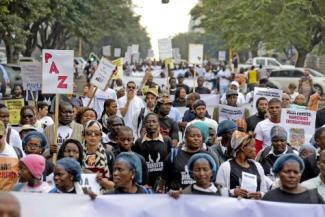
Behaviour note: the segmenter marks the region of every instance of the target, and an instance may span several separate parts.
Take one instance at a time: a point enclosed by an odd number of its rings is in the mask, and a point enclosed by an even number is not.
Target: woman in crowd
[[[314,204],[325,203],[319,194],[318,195],[317,189],[309,190],[306,189],[299,184],[301,176],[305,166],[303,160],[298,156],[294,154],[287,154],[278,158],[273,167],[273,173],[279,176],[281,182],[280,187],[275,189],[268,192],[264,195],[263,200],[270,201],[280,202],[299,203],[310,204]]]
[[[299,156],[303,159],[307,158],[312,155],[315,155],[316,157],[316,153],[317,149],[311,144],[305,144],[301,146],[299,150]]]
[[[230,189],[230,194],[234,197],[248,198],[257,199],[261,199],[263,193],[267,191],[266,186],[264,171],[261,165],[257,161],[253,160],[256,154],[255,151],[255,141],[252,135],[239,131],[235,131],[232,136],[231,141],[231,151],[233,158],[223,163],[220,167],[217,174],[217,183]]]
[[[187,164],[191,156],[197,153],[209,153],[201,149],[203,146],[203,138],[200,129],[193,126],[186,127],[185,136],[185,144],[182,148],[172,149],[171,153],[167,157],[164,163],[164,167],[162,173],[160,182],[157,191],[160,192],[165,192],[165,190],[179,190],[180,188],[184,188],[189,185],[194,183],[194,181],[190,176],[188,172]]]
[[[104,103],[104,108],[103,112],[99,121],[102,125],[103,127],[103,131],[106,135],[109,131],[109,127],[110,128],[107,124],[108,117],[113,116],[115,116],[117,113],[117,102],[113,99],[107,99]]]
[[[69,157],[74,159],[78,161],[81,166],[83,165],[83,148],[81,144],[78,140],[72,139],[68,139],[62,144],[58,152],[58,160],[59,160],[65,157]]]
[[[187,166],[189,171],[190,177],[196,182],[190,185],[183,190],[179,191],[170,191],[169,193],[172,197],[177,198],[179,197],[180,193],[185,194],[193,194],[212,195],[221,196],[222,192],[221,191],[221,185],[215,185],[215,182],[217,170],[217,166],[213,158],[209,154],[203,153],[199,153],[193,155],[189,160]]]
[[[123,152],[118,155],[114,164],[113,180],[115,185],[114,189],[109,191],[108,194],[148,194],[152,192],[139,184],[142,183],[142,171],[141,162],[139,158],[135,153],[127,152]]]
[[[21,108],[20,115],[20,122],[21,126],[28,124],[31,125],[37,129],[38,130],[36,131],[43,132],[43,128],[42,124],[36,117],[36,113],[35,109],[31,106],[25,106]]]
[[[179,87],[178,89],[177,87],[175,94],[175,98],[173,104],[174,107],[186,107],[186,92],[185,88],[181,87]]]
[[[23,93],[23,86],[20,84],[15,84],[12,91],[12,99],[19,99],[24,98]]]
[[[48,146],[48,144],[46,138],[42,133],[36,131],[33,131],[29,132],[23,137],[22,144],[24,151],[27,155],[31,154],[42,155],[44,151]],[[43,171],[43,177],[44,179],[53,172],[53,168],[54,166],[50,160],[46,160],[45,164],[45,168]]]
[[[81,124],[84,125],[87,121],[92,120],[97,120],[97,114],[95,110],[91,108],[80,108],[77,113],[76,116],[76,122]]]
[[[109,180],[110,176],[110,172],[109,170],[111,159],[109,159],[103,146],[101,143],[102,133],[102,128],[101,124],[97,121],[89,121],[85,124],[84,131],[84,139],[85,141],[83,146],[84,150],[83,156],[84,154],[83,165],[84,168],[98,174],[96,178],[98,182],[101,186],[101,191],[105,193],[105,190],[113,188],[114,184],[113,182]]]
[[[54,169],[54,177],[55,187],[49,192],[52,193],[60,193],[79,194],[83,194],[83,189],[82,191],[80,184],[79,186],[79,182],[81,178],[81,169],[80,165],[75,159],[68,157],[60,159],[56,163],[56,165]]]
[[[44,193],[48,193],[51,189],[50,185],[46,182],[42,182],[42,175],[45,169],[45,158],[42,156],[38,154],[30,154],[20,159],[19,166],[20,170],[19,171],[19,175],[20,179],[18,184],[13,188],[13,191],[26,192]]]

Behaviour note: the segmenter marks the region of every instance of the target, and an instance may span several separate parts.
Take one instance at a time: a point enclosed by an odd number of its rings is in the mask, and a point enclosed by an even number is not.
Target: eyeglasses
[[[127,86],[128,89],[135,89],[137,87],[133,86]]]
[[[102,134],[102,132],[98,131],[86,131],[85,134],[87,136],[101,136]]]
[[[35,144],[31,143],[32,144],[27,144],[27,147],[34,148],[39,148],[43,147],[39,144]]]

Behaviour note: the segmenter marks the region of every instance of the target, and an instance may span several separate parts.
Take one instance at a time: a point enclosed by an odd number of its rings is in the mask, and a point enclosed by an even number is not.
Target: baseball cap
[[[231,90],[231,89],[226,92],[226,97],[234,95],[238,96],[238,92],[235,90]]]

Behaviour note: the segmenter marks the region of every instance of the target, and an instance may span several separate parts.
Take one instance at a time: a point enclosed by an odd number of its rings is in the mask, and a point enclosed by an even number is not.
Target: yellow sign
[[[24,105],[24,99],[13,99],[9,100],[4,100],[4,102],[9,111],[9,123],[12,125],[19,125],[20,119],[20,111],[21,109]]]
[[[112,80],[123,79],[123,58],[119,58],[117,59],[112,61],[113,64],[117,67],[116,72],[115,71],[113,77],[112,75]]]
[[[17,182],[19,177],[18,176],[19,167],[19,163],[18,159],[9,157],[0,157],[0,191],[11,191],[13,187]]]

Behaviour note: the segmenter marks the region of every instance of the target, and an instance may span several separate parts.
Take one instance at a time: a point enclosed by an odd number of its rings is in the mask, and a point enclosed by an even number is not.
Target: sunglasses
[[[26,118],[33,118],[35,116],[31,115],[24,115],[21,117]]]
[[[133,86],[127,86],[128,89],[135,89],[137,87]]]
[[[102,132],[98,131],[86,131],[85,134],[87,136],[101,136],[102,134]]]

